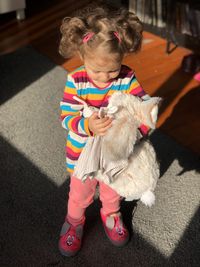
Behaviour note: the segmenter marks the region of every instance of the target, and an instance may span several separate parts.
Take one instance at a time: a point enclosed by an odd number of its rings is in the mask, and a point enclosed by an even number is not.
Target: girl
[[[60,252],[65,256],[73,256],[80,250],[84,224],[85,222],[85,209],[92,203],[97,184],[97,180],[88,178],[84,183],[73,175],[73,170],[83,148],[87,141],[88,136],[95,135],[105,135],[106,131],[113,125],[111,119],[107,117],[102,119],[99,118],[96,111],[88,118],[84,118],[76,108],[78,103],[73,96],[79,97],[91,106],[99,108],[108,104],[108,99],[114,92],[119,90],[126,93],[136,95],[144,99],[146,95],[137,80],[133,71],[128,67],[121,64],[125,53],[136,52],[140,49],[142,40],[142,26],[140,21],[134,14],[124,10],[114,14],[101,8],[97,8],[88,14],[70,18],[65,18],[61,27],[62,38],[60,44],[60,52],[66,59],[78,53],[83,62],[83,66],[68,74],[64,95],[61,104],[61,112],[62,126],[68,131],[68,135],[66,147],[66,153],[67,169],[71,176],[67,215],[60,234],[59,247]],[[102,203],[101,213],[101,217],[105,232],[112,243],[117,246],[123,246],[129,241],[129,233],[123,222],[120,212],[120,196],[108,186],[101,182],[99,182],[100,199]],[[147,134],[147,128],[143,125],[139,128],[142,134]]]

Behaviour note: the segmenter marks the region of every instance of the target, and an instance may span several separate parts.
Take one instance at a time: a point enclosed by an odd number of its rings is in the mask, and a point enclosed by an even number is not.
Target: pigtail
[[[142,33],[143,29],[142,24],[138,17],[133,13],[126,10],[122,10],[120,15],[119,12],[114,19],[116,24],[117,30],[119,32],[119,36],[121,37],[123,49],[125,53],[134,52],[136,52],[140,50],[142,42]]]
[[[109,27],[112,25],[110,25],[111,23],[108,14],[107,10],[100,7],[93,10],[86,18],[88,25],[96,34],[100,32],[106,32]]]
[[[84,35],[87,31],[87,25],[84,19],[82,18],[75,17],[71,18],[70,17],[66,17],[63,21],[60,29],[62,36],[59,47],[59,53],[65,58],[69,58],[73,56],[80,49],[78,49],[82,44],[82,40]]]

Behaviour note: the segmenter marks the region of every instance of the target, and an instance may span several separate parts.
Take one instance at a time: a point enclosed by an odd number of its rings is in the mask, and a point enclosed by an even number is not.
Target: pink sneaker
[[[107,216],[102,213],[102,210],[101,213],[101,217],[103,224],[105,232],[107,236],[111,242],[113,244],[116,246],[121,247],[125,245],[129,240],[129,233],[122,220],[121,213],[119,213],[113,216]]]
[[[77,254],[81,247],[81,244],[83,232],[83,225],[85,224],[80,224],[76,226],[71,225],[68,221],[65,221],[65,222],[62,227],[60,235],[59,244],[59,249],[62,255],[67,257],[74,256]]]

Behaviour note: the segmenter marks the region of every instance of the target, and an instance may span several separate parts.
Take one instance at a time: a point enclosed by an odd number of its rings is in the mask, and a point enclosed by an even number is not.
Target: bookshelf
[[[159,35],[167,39],[166,48],[167,53],[170,53],[171,49],[170,46],[172,42],[176,46],[180,45],[190,49],[199,54],[200,46],[200,1],[168,0],[129,0],[129,10],[135,12],[144,24],[144,29]]]

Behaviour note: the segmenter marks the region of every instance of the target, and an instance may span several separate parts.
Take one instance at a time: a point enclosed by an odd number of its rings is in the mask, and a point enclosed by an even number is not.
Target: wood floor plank
[[[15,34],[11,31],[7,31],[5,36],[3,32],[0,35],[1,42],[0,43],[0,54],[7,52],[11,52],[11,50],[15,50],[18,48],[30,43],[44,35],[46,35],[53,30],[59,28],[62,20],[65,16],[69,16],[71,13],[85,5],[85,3],[90,1],[82,0],[75,2],[72,0],[68,0],[68,6],[66,3],[64,9],[63,4],[60,8],[59,5],[55,11],[52,8],[51,12],[46,11],[43,15],[39,14],[36,18],[27,19],[27,21],[17,22],[15,29]]]

